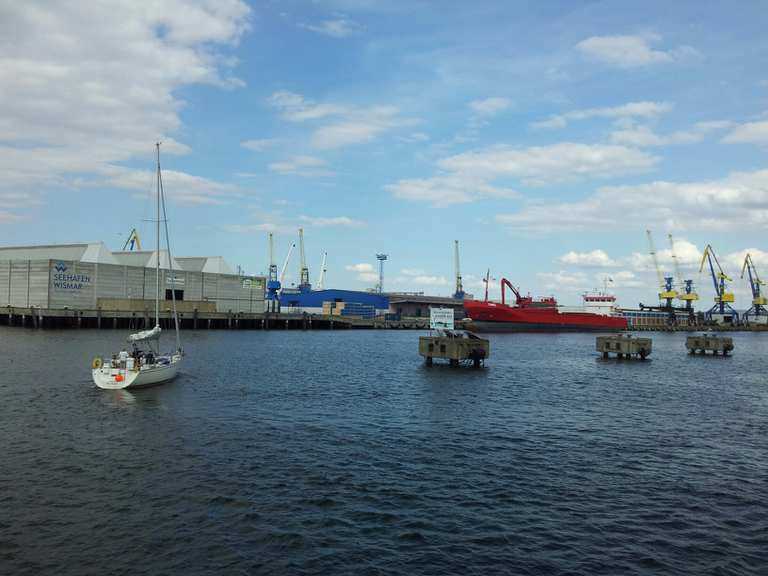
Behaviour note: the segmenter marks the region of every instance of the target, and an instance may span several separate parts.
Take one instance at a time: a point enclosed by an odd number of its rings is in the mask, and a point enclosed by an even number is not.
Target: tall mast
[[[155,310],[155,322],[156,326],[159,326],[159,306],[160,284],[160,180],[161,176],[160,167],[160,142],[156,142],[157,171],[156,210],[156,287]]]

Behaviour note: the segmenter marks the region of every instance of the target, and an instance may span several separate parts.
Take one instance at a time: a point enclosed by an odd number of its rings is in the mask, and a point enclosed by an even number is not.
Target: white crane
[[[281,287],[281,292],[283,284],[284,286],[284,281],[285,275],[290,258],[295,247],[295,243],[292,243],[290,247],[282,267],[280,275],[280,279],[279,279]]]
[[[322,263],[321,262],[320,273],[316,282],[316,286],[318,290],[324,290],[324,284],[327,270],[326,266],[327,256],[327,252],[323,252]]]

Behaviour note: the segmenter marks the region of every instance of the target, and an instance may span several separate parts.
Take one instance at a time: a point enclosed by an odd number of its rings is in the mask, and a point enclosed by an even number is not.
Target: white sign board
[[[430,329],[445,329],[454,330],[454,310],[451,308],[430,308]]]

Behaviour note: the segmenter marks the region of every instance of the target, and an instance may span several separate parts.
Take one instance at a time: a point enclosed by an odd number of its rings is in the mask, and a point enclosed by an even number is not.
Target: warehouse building
[[[180,311],[251,313],[263,313],[265,278],[236,275],[222,257],[176,257],[170,263],[167,251],[138,251],[112,252],[102,242],[77,244],[12,247],[0,248],[0,306],[52,309],[89,310],[145,310],[150,302],[154,302],[156,291],[156,264],[160,257],[160,272],[161,300],[170,300],[175,295]],[[167,308],[167,303],[160,306]]]

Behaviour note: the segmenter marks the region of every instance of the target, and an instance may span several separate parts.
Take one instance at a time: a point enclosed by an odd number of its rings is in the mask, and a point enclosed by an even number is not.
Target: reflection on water
[[[765,550],[768,498],[763,480],[768,442],[768,393],[764,373],[768,335],[735,335],[736,352],[728,359],[687,356],[682,335],[654,334],[653,361],[601,361],[594,349],[594,335],[492,335],[492,355],[484,370],[425,367],[417,352],[417,332],[186,332],[184,372],[172,383],[137,391],[97,389],[90,379],[91,358],[123,344],[124,331],[41,331],[0,328],[0,574],[197,574],[220,573],[362,574],[524,573],[533,574],[768,573]]]

